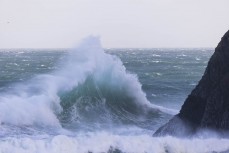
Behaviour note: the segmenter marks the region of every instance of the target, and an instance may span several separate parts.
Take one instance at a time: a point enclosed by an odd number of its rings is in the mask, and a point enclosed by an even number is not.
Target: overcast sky
[[[137,47],[143,48],[168,47],[215,47],[224,33],[229,29],[229,0],[0,0],[0,48],[68,48],[72,46],[81,39],[89,35],[98,35],[101,39],[103,47],[107,48],[126,47],[136,48]]]

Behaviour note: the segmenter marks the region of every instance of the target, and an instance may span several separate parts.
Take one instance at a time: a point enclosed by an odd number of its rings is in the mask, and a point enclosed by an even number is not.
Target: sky
[[[99,36],[104,48],[167,48],[212,47],[216,47],[222,36],[229,28],[229,0],[0,0],[0,48],[69,48],[88,35],[92,35]]]

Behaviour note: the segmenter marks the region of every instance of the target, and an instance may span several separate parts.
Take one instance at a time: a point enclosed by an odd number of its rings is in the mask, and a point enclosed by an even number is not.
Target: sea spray
[[[107,123],[111,121],[118,121],[131,122],[144,114],[151,105],[146,98],[145,93],[141,89],[141,85],[138,80],[136,75],[128,73],[127,72],[120,59],[115,56],[105,53],[100,45],[99,38],[91,37],[85,41],[76,49],[72,51],[67,68],[62,73],[73,78],[71,80],[78,83],[78,85],[73,85],[71,91],[61,93],[61,103],[64,109],[61,119],[65,123],[74,121],[82,123],[88,122],[92,125],[96,124],[101,126],[101,123]],[[83,81],[79,82],[77,78],[82,78]]]

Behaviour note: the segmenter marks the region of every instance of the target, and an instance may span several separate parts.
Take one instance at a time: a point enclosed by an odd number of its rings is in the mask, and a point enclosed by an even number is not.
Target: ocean
[[[214,49],[204,48],[185,49],[187,48],[121,49],[103,49],[98,38],[90,37],[81,42],[78,46],[72,49],[0,49],[0,153],[122,153],[204,153],[227,152],[229,148],[229,140],[221,137],[209,131],[205,131],[192,138],[178,138],[170,136],[160,137],[152,137],[153,133],[179,111],[185,99],[201,78]]]

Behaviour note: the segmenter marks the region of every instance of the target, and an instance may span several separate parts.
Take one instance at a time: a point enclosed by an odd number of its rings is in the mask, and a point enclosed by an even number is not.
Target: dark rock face
[[[156,136],[169,135],[179,136],[186,135],[192,135],[197,129],[201,129],[206,128],[220,130],[229,130],[229,30],[222,38],[220,42],[216,48],[214,53],[210,59],[207,67],[204,74],[198,84],[185,101],[179,113],[175,116],[166,124],[157,130],[154,135]]]

